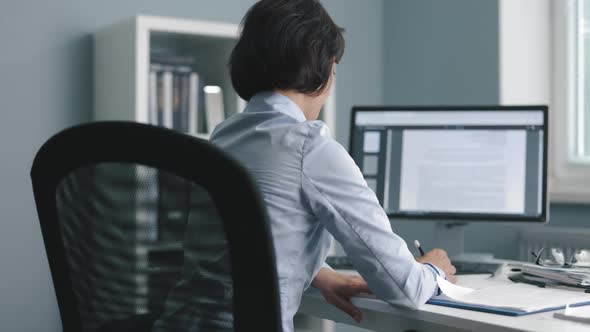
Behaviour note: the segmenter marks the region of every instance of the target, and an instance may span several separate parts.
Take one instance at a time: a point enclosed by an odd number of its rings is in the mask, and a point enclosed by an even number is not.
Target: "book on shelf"
[[[164,103],[163,98],[163,76],[162,65],[157,63],[151,63],[149,73],[148,100],[148,120],[150,124],[159,125],[163,124],[163,107]]]
[[[172,67],[163,65],[158,63],[151,63],[150,66],[148,92],[148,119],[150,124],[158,125],[170,128],[172,128],[172,113],[173,91],[173,84]]]
[[[207,130],[202,126],[200,113],[204,113],[203,104],[201,76],[194,69],[194,59],[185,56],[156,54],[152,56],[149,75],[149,89],[148,98],[149,112],[148,117],[149,123],[188,133],[194,134]]]
[[[189,133],[195,134],[199,132],[199,119],[198,112],[201,98],[200,90],[200,86],[199,75],[195,72],[191,72],[189,76],[189,95],[188,118],[188,129]]]
[[[173,115],[172,117],[173,123],[172,128],[183,132],[188,132],[189,92],[189,76],[191,72],[191,68],[186,66],[180,66],[175,68],[173,75],[173,102],[172,111]]]
[[[162,81],[163,79],[162,88],[162,121],[161,125],[167,128],[173,129],[173,72],[173,68],[170,66],[166,66],[163,68]]]
[[[158,85],[157,77],[159,69],[159,66],[155,64],[150,65],[148,92],[148,123],[153,124],[159,124],[158,115],[158,88],[157,83]]]

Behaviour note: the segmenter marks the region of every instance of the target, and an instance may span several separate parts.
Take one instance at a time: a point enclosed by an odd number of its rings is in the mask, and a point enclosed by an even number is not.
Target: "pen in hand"
[[[414,244],[417,249],[418,249],[421,256],[424,256],[425,254],[423,250],[420,245],[420,244],[418,240],[414,240]]]

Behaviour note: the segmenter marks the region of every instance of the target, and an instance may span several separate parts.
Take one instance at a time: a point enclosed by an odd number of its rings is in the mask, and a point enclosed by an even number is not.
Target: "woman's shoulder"
[[[307,128],[307,136],[308,140],[333,140],[331,132],[329,128],[323,121],[319,120],[314,120],[312,121],[307,121],[304,123]]]
[[[303,150],[304,155],[315,154],[315,153],[342,154],[348,155],[348,154],[344,147],[334,139],[328,126],[322,120],[316,120],[314,121],[307,121],[306,125],[308,128]]]

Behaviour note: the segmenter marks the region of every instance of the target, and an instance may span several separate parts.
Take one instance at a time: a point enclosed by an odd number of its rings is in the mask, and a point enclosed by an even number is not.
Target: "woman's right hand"
[[[316,287],[320,289],[323,296],[327,302],[335,306],[349,315],[359,324],[362,320],[362,311],[351,302],[351,297],[352,297],[361,293],[371,293],[371,291],[363,278],[357,275],[346,275],[327,268],[321,268],[315,277],[312,284]]]
[[[417,257],[416,260],[421,263],[429,263],[444,271],[448,280],[453,283],[456,283],[457,279],[455,275],[456,269],[452,264],[445,250],[439,249],[434,249],[424,254],[426,255],[419,257]]]

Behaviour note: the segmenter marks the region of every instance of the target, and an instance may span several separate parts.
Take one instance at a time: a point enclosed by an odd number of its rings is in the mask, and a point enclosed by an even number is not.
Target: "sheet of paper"
[[[554,317],[562,319],[574,321],[583,323],[590,324],[590,304],[585,306],[577,307],[573,307],[567,306],[564,311],[565,312],[560,312],[554,313]]]
[[[567,306],[564,312],[564,314],[570,316],[574,316],[582,318],[586,318],[590,319],[590,305],[586,305],[588,306],[573,307]]]
[[[474,289],[455,285],[442,278],[437,277],[438,284],[444,295],[453,300],[470,304],[517,310],[525,312],[530,312],[550,308],[564,306],[570,303],[580,303],[590,301],[590,294],[566,290],[546,288],[542,288],[532,285],[516,283],[511,284],[499,285],[478,289]]]
[[[492,286],[499,286],[513,283],[505,276],[494,277],[489,274],[469,274],[467,275],[458,275],[457,278],[458,278],[457,285],[469,288],[476,290],[477,289],[484,288]]]
[[[437,275],[437,282],[440,289],[445,295],[453,299],[459,300],[464,298],[475,290],[471,288],[455,285]]]

